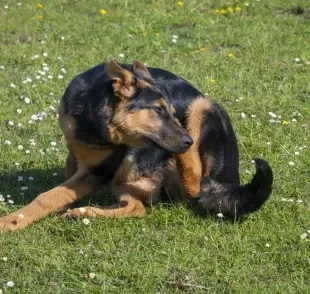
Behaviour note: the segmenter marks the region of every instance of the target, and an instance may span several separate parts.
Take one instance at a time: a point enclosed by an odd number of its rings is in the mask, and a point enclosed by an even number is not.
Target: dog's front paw
[[[26,227],[28,223],[26,222],[25,218],[26,217],[22,214],[13,213],[1,218],[0,219],[0,231],[14,231]]]

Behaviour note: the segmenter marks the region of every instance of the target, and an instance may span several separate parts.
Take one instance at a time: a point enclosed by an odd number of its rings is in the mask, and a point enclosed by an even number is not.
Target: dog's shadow
[[[10,171],[0,174],[0,194],[0,198],[4,198],[6,204],[5,207],[7,208],[13,205],[20,207],[28,204],[41,193],[45,192],[63,183],[64,181],[64,169],[55,167],[48,169],[32,169],[21,171]],[[106,186],[96,192],[94,192],[73,204],[72,207],[76,207],[88,205],[105,206],[111,205],[116,203],[116,200],[112,196],[108,186]]]
[[[62,168],[54,167],[49,169],[30,169],[22,171],[10,171],[0,174],[0,199],[4,198],[6,205],[2,206],[0,202],[0,217],[11,211],[28,204],[41,193],[45,192],[63,183],[64,181],[64,169]],[[99,190],[70,205],[70,208],[85,206],[109,206],[117,203],[117,201],[112,195],[108,184]],[[192,216],[200,218],[212,218],[215,220],[219,218],[208,214],[201,209],[197,201],[187,201],[181,205],[183,205],[192,212]],[[167,209],[169,209],[173,207],[175,203],[164,193],[162,195],[162,200],[159,204]],[[243,222],[244,218],[232,219],[226,218],[221,220],[227,222]]]

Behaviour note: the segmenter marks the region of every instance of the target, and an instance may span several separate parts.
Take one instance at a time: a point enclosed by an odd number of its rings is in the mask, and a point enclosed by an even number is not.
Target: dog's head
[[[165,98],[154,85],[150,74],[146,67],[139,61],[135,61],[132,66],[132,71],[125,69],[113,60],[106,65],[106,73],[112,80],[112,85],[116,103],[115,107],[109,128],[109,132],[112,142],[125,144],[131,146],[139,146],[144,142],[150,140],[168,151],[180,153],[186,152],[193,142],[192,139],[174,116],[174,108]]]

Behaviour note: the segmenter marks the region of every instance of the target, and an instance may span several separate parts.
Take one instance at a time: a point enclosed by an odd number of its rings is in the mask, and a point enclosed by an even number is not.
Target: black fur
[[[232,217],[239,217],[240,215],[256,211],[262,206],[269,197],[272,191],[273,175],[272,171],[268,163],[264,159],[255,158],[256,168],[256,174],[250,183],[245,185],[240,185],[232,183],[226,183],[228,182],[221,183],[208,177],[204,178],[201,183],[201,189],[198,196],[199,200],[198,201],[201,207],[206,211],[212,214],[216,214],[221,213],[225,216]]]

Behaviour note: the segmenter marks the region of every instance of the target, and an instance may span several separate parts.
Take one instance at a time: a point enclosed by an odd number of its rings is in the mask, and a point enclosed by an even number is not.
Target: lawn
[[[155,1],[87,0],[21,1],[5,0],[0,3],[0,192],[0,217],[26,204],[38,194],[57,185],[63,181],[66,150],[57,120],[57,103],[73,76],[91,67],[114,57],[120,62],[142,61],[151,66],[167,69],[180,75],[224,106],[230,114],[237,136],[240,149],[240,172],[243,184],[250,180],[254,172],[251,158],[258,156],[265,158],[274,170],[274,189],[270,199],[261,210],[237,223],[233,223],[221,218],[197,216],[188,207],[163,204],[149,208],[146,218],[117,220],[95,219],[88,226],[81,222],[62,221],[57,215],[49,217],[19,232],[0,234],[0,293],[261,293],[310,293],[310,199],[309,194],[310,138],[309,134],[310,112],[310,0],[186,1],[182,2],[159,0]],[[113,202],[108,191],[102,191],[84,201],[93,205]]]

